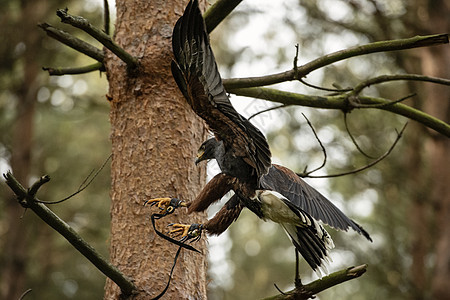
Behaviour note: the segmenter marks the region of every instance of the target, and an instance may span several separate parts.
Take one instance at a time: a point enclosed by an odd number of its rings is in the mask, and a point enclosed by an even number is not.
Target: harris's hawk
[[[243,207],[247,207],[263,220],[271,220],[281,224],[290,237],[297,251],[301,253],[310,266],[320,275],[319,269],[324,271],[328,250],[334,247],[333,241],[319,221],[326,223],[335,228],[345,230],[352,228],[370,239],[367,233],[358,225],[349,219],[325,198],[301,180],[291,170],[271,164],[271,155],[267,141],[263,134],[245,118],[234,109],[223,86],[209,41],[204,21],[198,6],[198,0],[190,1],[183,15],[177,22],[173,32],[172,43],[175,59],[172,63],[172,72],[178,86],[195,113],[204,119],[215,135],[209,142],[211,147],[204,147],[203,156],[197,160],[212,158],[217,160],[222,171],[207,184],[194,201],[188,203],[172,198],[156,198],[145,203],[156,204],[168,214],[179,206],[188,206],[188,212],[203,211],[214,202],[219,200],[231,189],[236,193],[217,214],[205,224],[195,224],[189,225],[175,224],[172,233],[181,235],[183,240],[196,239],[203,230],[213,234],[220,234],[238,217]],[[207,156],[209,150],[212,154]]]

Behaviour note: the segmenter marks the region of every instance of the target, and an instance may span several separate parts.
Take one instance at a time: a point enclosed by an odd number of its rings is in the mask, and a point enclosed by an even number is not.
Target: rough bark
[[[115,41],[128,52],[139,58],[140,64],[139,72],[132,74],[127,72],[125,64],[108,51],[106,65],[110,88],[108,96],[111,102],[110,120],[111,124],[112,160],[111,218],[110,259],[125,274],[134,280],[140,291],[134,299],[150,299],[162,291],[166,283],[177,247],[162,239],[155,234],[150,222],[150,214],[156,208],[143,207],[144,200],[157,197],[175,197],[186,200],[192,200],[200,191],[205,182],[206,174],[205,167],[199,168],[193,164],[197,149],[206,137],[206,131],[203,123],[192,111],[182,96],[172,78],[170,70],[171,53],[171,37],[173,26],[185,8],[186,1],[116,1],[117,15]],[[169,299],[206,298],[206,249],[204,239],[196,245],[204,254],[195,253],[182,250],[173,277],[172,283],[165,297]],[[185,209],[180,209],[176,213],[161,220],[157,224],[162,231],[167,231],[165,226],[170,223],[179,222],[189,224],[204,221],[206,215],[186,215]],[[105,299],[119,299],[120,290],[108,279],[105,290]]]

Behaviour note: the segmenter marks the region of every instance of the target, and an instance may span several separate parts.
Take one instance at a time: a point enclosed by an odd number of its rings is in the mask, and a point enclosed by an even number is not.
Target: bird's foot
[[[181,207],[186,207],[187,205],[185,201],[177,199],[178,198],[156,198],[154,199],[148,200],[144,202],[144,206],[148,205],[152,206],[156,205],[162,212],[160,213],[164,216],[170,214],[174,212],[176,208]]]
[[[169,224],[173,229],[169,231],[169,235],[170,234],[175,237],[181,237],[180,241],[185,242],[190,241],[191,243],[197,241],[201,238],[201,236],[203,229],[203,224],[193,224],[189,225],[174,223],[176,224]]]

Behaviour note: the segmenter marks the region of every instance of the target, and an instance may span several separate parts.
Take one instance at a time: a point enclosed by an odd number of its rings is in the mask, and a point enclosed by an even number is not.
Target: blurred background
[[[1,0],[0,20],[0,173],[13,168],[20,182],[32,182],[45,173],[53,179],[39,191],[39,199],[60,200],[75,191],[92,169],[99,168],[110,154],[108,105],[106,76],[96,72],[84,75],[50,77],[42,66],[66,67],[90,64],[92,60],[47,37],[35,24],[48,22],[96,45],[95,41],[59,21],[55,14],[56,9],[68,7],[72,14],[85,16],[97,27],[102,27],[102,1],[40,0],[31,1]],[[448,140],[411,121],[403,137],[387,159],[365,171],[336,178],[306,178],[307,182],[326,196],[370,233],[374,241],[370,243],[353,232],[344,233],[329,229],[337,247],[330,253],[333,260],[330,271],[366,263],[369,271],[362,278],[345,283],[320,294],[317,299],[432,299],[438,281],[436,269],[450,236],[443,234],[442,210],[450,195],[442,192],[448,184]],[[298,66],[322,55],[359,44],[449,31],[448,18],[449,12],[443,1],[359,0],[299,0],[269,1],[245,0],[210,36],[223,78],[257,76],[291,70],[296,52],[295,45],[299,44]],[[356,110],[347,115],[348,127],[367,156],[358,151],[346,130],[343,112],[296,107],[287,107],[269,111],[251,119],[267,135],[275,161],[298,172],[315,169],[322,164],[325,155],[302,114],[311,121],[327,152],[327,166],[310,175],[320,176],[350,171],[369,163],[386,152],[407,119],[379,110]],[[35,216],[17,205],[3,181],[0,192],[0,298],[7,299],[15,291],[33,289],[28,299],[102,299],[105,277],[60,236]],[[274,284],[284,291],[293,287],[295,255],[293,247],[279,225],[261,221],[245,210],[238,221],[223,236],[210,238],[209,299],[256,299],[277,293]],[[436,67],[448,58],[448,46],[439,46],[447,52],[422,49],[362,56],[334,64],[310,74],[304,81],[323,87],[352,87],[366,79],[385,74],[413,73],[437,76]],[[64,204],[50,207],[104,255],[108,257],[110,171],[108,164],[87,190]],[[395,100],[414,92],[418,95],[405,102],[449,122],[449,110],[441,104],[449,99],[448,87],[431,100],[430,96],[438,87],[428,84],[395,82],[371,87],[365,93]],[[232,96],[232,102],[246,118],[279,104]],[[284,90],[314,95],[323,95],[328,93],[307,87],[298,81],[275,86]],[[300,271],[304,284],[317,278],[303,261]],[[211,177],[218,171],[217,165],[210,161],[208,172]],[[114,19],[114,7],[111,1],[111,12]]]

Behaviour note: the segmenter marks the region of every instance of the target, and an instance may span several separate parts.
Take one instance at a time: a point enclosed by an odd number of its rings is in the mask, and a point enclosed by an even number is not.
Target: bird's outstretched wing
[[[245,118],[238,113],[232,105],[224,88],[209,41],[204,21],[198,6],[198,0],[189,2],[183,15],[177,22],[173,30],[172,45],[175,59],[172,63],[172,73],[179,88],[196,114],[203,118],[218,139],[223,141],[226,148],[232,150],[236,156],[243,158],[246,163],[255,168],[258,178],[267,172],[271,164],[271,155],[267,141],[263,134]]]
[[[316,219],[334,228],[346,231],[351,228],[371,241],[370,235],[359,225],[348,217],[325,197],[295,174],[292,170],[282,166],[273,164],[268,173],[260,179],[260,184],[262,188],[279,192],[290,201],[290,203],[306,212]]]

